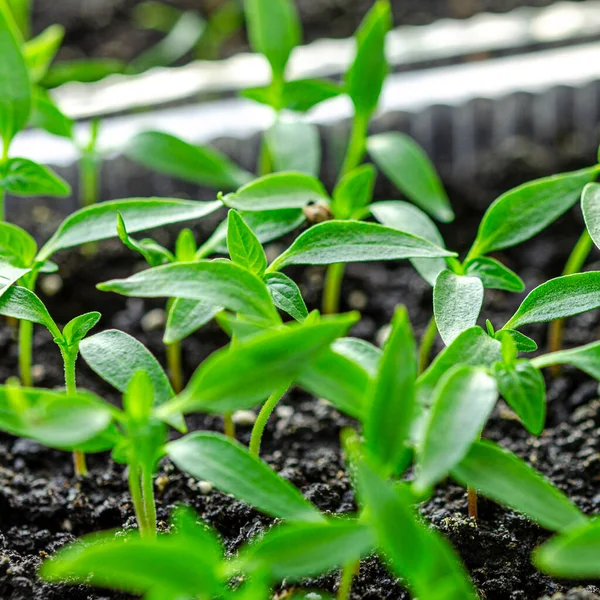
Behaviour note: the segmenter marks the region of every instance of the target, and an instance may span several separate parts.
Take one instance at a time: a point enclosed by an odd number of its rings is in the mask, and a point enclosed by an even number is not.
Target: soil
[[[59,57],[66,59],[89,57],[113,58],[129,61],[161,39],[161,34],[154,31],[143,30],[136,26],[133,16],[134,9],[140,0],[62,0],[58,2],[34,0],[33,28],[36,33],[53,23],[59,23],[66,27],[65,45]],[[467,18],[481,12],[507,12],[519,6],[543,6],[551,4],[551,0],[391,0],[395,25],[424,25],[441,18]],[[296,0],[304,29],[304,40],[308,42],[324,37],[350,37],[372,4],[372,0]],[[205,16],[209,15],[223,0],[172,0],[165,3],[186,10],[194,10]],[[226,56],[248,48],[244,32],[240,31],[227,41],[222,50],[222,55]]]
[[[107,455],[89,456],[90,478],[74,479],[69,455],[46,449],[31,441],[0,435],[0,597],[4,600],[91,600],[131,598],[123,594],[77,586],[46,585],[36,579],[36,570],[41,560],[80,535],[99,530],[136,526],[123,467],[112,462]],[[447,535],[464,560],[484,600],[600,600],[600,585],[556,581],[535,571],[530,562],[531,551],[550,535],[518,514],[483,500],[477,525],[467,518],[465,491],[450,481],[440,486],[434,498],[421,507],[424,517]],[[600,514],[600,402],[597,398],[597,382],[570,368],[548,383],[548,427],[538,439],[528,435],[504,405],[499,406],[484,434],[525,458],[563,490],[588,514]],[[321,509],[335,514],[354,511],[354,496],[339,449],[340,428],[355,424],[329,405],[296,390],[286,397],[267,426],[262,456]],[[141,320],[149,310],[161,307],[161,302],[127,299],[95,290],[96,282],[127,275],[141,266],[138,258],[112,241],[101,244],[101,252],[90,260],[76,250],[58,256],[63,287],[53,296],[44,295],[45,282],[40,280],[40,293],[59,323],[83,312],[100,308],[104,315],[98,329],[116,327],[136,336],[164,361],[160,330],[145,331]],[[442,227],[449,247],[464,251],[473,237],[484,208],[501,192],[527,180],[547,174],[586,166],[594,159],[577,153],[567,144],[552,151],[516,143],[482,153],[475,174],[467,180],[439,166],[457,213],[459,226]],[[360,308],[364,318],[352,333],[374,342],[398,303],[406,303],[417,335],[421,334],[430,316],[431,290],[406,263],[350,265],[344,283],[342,309]],[[198,482],[164,462],[157,476],[157,508],[162,528],[175,504],[186,503],[221,533],[230,552],[271,525],[273,520],[217,491],[202,493]],[[524,277],[528,289],[558,274],[582,229],[581,217],[575,208],[541,235],[499,257]],[[375,556],[363,561],[351,595],[354,600],[403,599],[409,595]],[[34,355],[38,386],[61,386],[61,358],[48,333],[36,328]],[[38,203],[24,212],[22,201],[12,204],[9,218],[46,238],[66,205]],[[211,324],[184,342],[185,368],[187,375],[227,338]],[[570,319],[564,344],[569,347],[598,339],[600,318],[596,312]],[[502,325],[518,305],[523,296],[488,291],[483,316]],[[204,196],[192,187],[147,177],[125,161],[121,167],[140,185],[155,185],[160,194]],[[0,328],[0,381],[18,372],[13,331],[4,323]],[[310,307],[317,307],[324,270],[310,267],[289,272],[301,285]],[[118,403],[118,395],[79,361],[78,384]],[[189,420],[190,429],[222,429],[220,418],[199,415]],[[335,591],[339,576],[336,572],[305,583],[306,587]],[[393,189],[380,176],[376,193],[378,199],[395,198]],[[216,222],[216,216],[194,226],[199,240],[205,238]],[[545,326],[533,326],[524,332],[533,336],[544,350]],[[168,228],[154,234],[163,244],[172,241],[177,228]],[[111,181],[112,196],[106,188],[103,197],[119,197],[118,182]],[[249,427],[239,427],[238,439],[248,443]],[[589,262],[592,269],[599,256],[596,252]]]

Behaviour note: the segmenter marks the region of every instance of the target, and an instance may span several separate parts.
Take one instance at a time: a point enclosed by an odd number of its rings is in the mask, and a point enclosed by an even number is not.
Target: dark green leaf
[[[23,287],[13,286],[5,291],[0,298],[0,314],[21,320],[25,320],[45,326],[50,332],[54,338],[61,339],[62,335],[58,327],[50,315],[42,302],[35,293]]]
[[[510,329],[504,329],[498,333],[502,333],[510,335],[515,343],[518,351],[521,352],[534,352],[538,347],[536,342],[527,336],[518,331]]]
[[[375,168],[371,165],[365,164],[351,171],[342,178],[334,190],[332,209],[336,218],[341,219],[348,219],[352,217],[356,211],[360,211],[370,204],[372,199],[376,173]]]
[[[129,249],[138,253],[145,259],[148,264],[152,267],[175,262],[175,258],[172,253],[157,243],[153,240],[149,239],[138,241],[130,237],[127,231],[125,222],[120,214],[117,214],[117,221],[116,226],[117,230],[117,234],[122,243]]]
[[[579,524],[585,520],[585,516],[567,497],[521,459],[490,441],[482,441],[474,444],[465,458],[452,470],[452,477],[464,485],[468,485],[477,489],[486,496],[524,514],[546,528],[552,530],[561,530]]]
[[[531,361],[534,366],[538,368],[543,368],[558,364],[569,364],[583,371],[598,380],[600,380],[600,342],[595,342],[576,348],[555,352],[537,357]]]
[[[18,196],[53,196],[64,197],[71,194],[71,189],[68,183],[47,167],[23,158],[10,158],[4,166],[0,186],[8,193]]]
[[[227,245],[230,257],[233,262],[245,268],[257,276],[262,277],[267,267],[267,258],[260,242],[252,230],[235,210],[230,210],[228,216],[227,241]]]
[[[317,522],[323,519],[318,510],[303,497],[295,487],[272,470],[267,464],[250,454],[248,450],[240,444],[217,433],[204,433],[196,432],[166,445],[167,454],[180,469],[196,478],[210,481],[220,490],[270,515],[287,520]]]
[[[62,333],[65,341],[70,346],[78,345],[92,328],[97,324],[101,317],[100,312],[90,312],[75,318],[68,322],[63,329]]]
[[[301,294],[300,290],[294,281],[282,273],[268,273],[265,277],[265,281],[274,303],[278,308],[291,316],[297,321],[303,321],[308,315],[308,310]]]
[[[315,125],[301,121],[284,121],[278,120],[270,129],[265,132],[265,139],[267,143],[269,152],[273,162],[275,171],[293,171],[309,175],[318,178],[321,164],[321,142],[318,129]]]
[[[172,344],[181,341],[193,333],[212,320],[223,308],[208,302],[184,299],[175,299],[169,311],[163,341],[166,344]]]
[[[485,288],[504,290],[512,292],[521,292],[525,289],[525,285],[519,276],[511,270],[495,259],[487,257],[478,257],[466,263],[465,268],[465,274],[478,277],[482,282]]]
[[[36,83],[44,78],[55,56],[59,49],[63,39],[65,31],[61,25],[53,24],[34,38],[26,42],[23,47],[23,52],[29,71],[32,82]]]

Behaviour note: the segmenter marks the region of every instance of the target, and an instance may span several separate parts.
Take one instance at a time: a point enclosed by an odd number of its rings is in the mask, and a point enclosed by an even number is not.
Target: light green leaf
[[[379,363],[383,353],[381,349],[373,344],[362,339],[349,337],[337,339],[332,346],[333,350],[362,366],[369,375],[374,378],[376,377],[379,369]]]
[[[253,51],[263,54],[270,63],[273,73],[274,79],[279,80],[283,79],[283,75],[289,58],[292,51],[301,41],[302,34],[300,22],[294,2],[290,0],[244,0],[244,8],[249,40]]]
[[[487,257],[479,257],[469,261],[465,265],[465,274],[477,277],[481,280],[485,288],[504,290],[512,292],[522,292],[525,288],[524,283],[520,277],[507,267],[495,259]]]
[[[600,271],[596,272],[592,271],[554,278],[540,285],[530,292],[514,315],[510,319],[503,328],[515,329],[527,324],[546,322],[579,314],[600,307]]]
[[[212,303],[195,300],[182,299],[178,298],[172,304],[168,314],[163,341],[166,344],[172,344],[181,341],[202,327],[213,319],[223,308],[223,307],[213,305]]]
[[[22,277],[31,271],[31,268],[15,267],[12,263],[0,258],[0,297],[12,287],[10,287]]]
[[[270,156],[273,162],[275,171],[292,171],[318,177],[321,165],[321,142],[318,128],[313,124],[301,121],[284,121],[278,120],[270,129],[265,132],[265,138]]]
[[[447,251],[424,239],[374,223],[354,221],[328,221],[312,227],[299,236],[288,249],[275,260],[268,269],[272,271],[279,270],[288,265],[301,264],[322,265],[340,263],[403,259],[417,257],[435,257],[454,256],[454,253]]]
[[[365,207],[369,205],[372,199],[376,173],[375,168],[369,164],[365,164],[351,171],[342,178],[334,190],[332,209],[334,214],[337,219],[349,219],[357,212],[361,212]]]
[[[180,139],[165,133],[154,131],[145,131],[134,136],[124,149],[124,154],[130,159],[158,172],[203,186],[220,189],[235,189],[251,180],[253,176],[239,167],[223,155],[211,148],[192,145]]]
[[[599,165],[581,170],[539,179],[522,185],[507,192],[494,201],[485,214],[478,231],[476,239],[469,253],[469,259],[487,254],[493,251],[511,247],[529,239],[544,229],[575,204],[579,199],[585,185],[594,180],[600,171]]]
[[[440,481],[464,458],[470,447],[480,436],[498,398],[498,391],[496,382],[484,368],[462,365],[458,365],[444,376],[435,390],[432,405],[419,451],[417,466],[417,476],[413,487],[421,493],[429,489]]]
[[[74,318],[65,325],[62,333],[64,340],[68,346],[75,346],[79,344],[93,327],[97,324],[101,317],[100,312],[90,312]]]
[[[595,245],[600,247],[600,184],[596,183],[588,183],[583,190],[581,204],[583,215],[587,230]]]
[[[14,286],[5,290],[0,299],[0,314],[6,316],[39,324],[45,326],[50,332],[54,338],[61,339],[62,335],[58,327],[42,302],[35,293],[23,287]]]
[[[490,498],[524,514],[544,527],[551,530],[562,530],[582,523],[586,518],[577,507],[561,492],[537,472],[518,457],[490,441],[481,441],[474,444],[465,458],[452,470],[452,477],[462,484],[478,489],[482,494]]]
[[[392,182],[406,197],[432,216],[442,222],[450,222],[455,218],[447,195],[433,164],[422,148],[411,138],[404,134],[394,132],[370,136],[367,141],[367,148],[370,155],[378,166]]]
[[[368,119],[376,109],[385,79],[389,71],[389,67],[385,55],[385,38],[392,25],[392,19],[390,5],[387,0],[377,0],[364,18],[355,35],[357,47],[356,56],[345,77],[346,83],[346,89],[355,107],[356,113]]]
[[[297,321],[302,322],[308,315],[308,310],[301,294],[300,290],[294,281],[282,273],[267,273],[264,279],[275,306],[288,314]]]
[[[532,352],[536,351],[538,347],[536,342],[527,336],[518,331],[510,329],[502,329],[500,333],[507,334],[511,336],[516,345],[518,352]]]
[[[192,262],[196,260],[197,245],[193,231],[188,228],[182,229],[177,237],[175,244],[175,257],[178,262]]]
[[[30,35],[32,11],[32,0],[7,0],[7,4],[21,33],[22,39],[28,39]]]
[[[559,351],[536,357],[531,361],[532,365],[539,369],[558,364],[569,364],[583,371],[598,380],[600,380],[600,342],[594,342],[583,346],[567,350]]]
[[[230,210],[228,215],[227,244],[230,257],[233,262],[245,268],[257,276],[262,277],[267,267],[267,259],[263,248],[260,242],[252,230],[235,210]]]
[[[17,267],[26,268],[30,267],[32,264],[37,252],[37,245],[33,237],[24,230],[17,226],[6,222],[0,222],[0,258],[5,260]]]
[[[130,237],[127,231],[125,222],[120,214],[117,214],[117,221],[116,226],[117,230],[117,234],[121,242],[129,249],[140,254],[151,267],[158,266],[170,263],[175,262],[175,258],[172,253],[151,239],[147,239],[138,241]]]
[[[63,40],[65,29],[60,25],[54,24],[32,39],[27,41],[23,46],[23,52],[26,63],[27,64],[32,82],[37,83],[44,78]]]
[[[196,478],[210,481],[221,491],[227,493],[269,515],[291,521],[318,522],[324,520],[318,510],[302,496],[294,486],[271,469],[267,464],[250,454],[248,450],[240,444],[217,433],[196,432],[166,445],[166,452],[171,459],[180,469]]]
[[[98,58],[95,59],[87,58],[85,59],[63,60],[51,66],[47,74],[41,83],[46,88],[54,88],[69,82],[78,82],[89,83],[98,81],[110,75],[124,72],[127,66],[125,62],[116,59]]]
[[[30,124],[43,129],[54,135],[60,136],[69,139],[73,138],[74,121],[65,115],[55,103],[46,90],[36,86],[33,93],[33,110],[30,120]]]
[[[47,167],[24,158],[10,158],[4,166],[0,181],[0,188],[11,194],[18,196],[53,196],[64,197],[71,194],[71,188],[68,183]]]
[[[450,344],[461,333],[476,324],[483,303],[484,289],[482,281],[477,277],[470,277],[456,274],[449,270],[444,270],[438,275],[433,292],[433,302],[435,319],[441,336],[446,345]]]
[[[415,414],[415,383],[417,372],[416,346],[406,307],[400,307],[396,311],[391,324],[392,328],[381,357],[377,376],[371,387],[366,401],[367,411],[364,423],[364,433],[366,444],[372,455],[387,473],[397,473],[404,464],[407,451],[406,444]]]
[[[131,198],[100,203],[80,209],[65,219],[51,238],[41,249],[37,258],[37,262],[43,262],[60,250],[117,236],[117,214],[121,215],[126,223],[129,234],[166,225],[200,218],[212,213],[223,205],[219,202],[200,202],[166,198]]]
[[[228,206],[243,211],[268,211],[279,209],[302,208],[312,203],[319,202],[329,203],[329,198],[325,189],[320,181],[313,176],[301,173],[287,172],[281,172],[267,175],[256,179],[250,183],[242,187],[236,192],[223,197],[223,202]]]

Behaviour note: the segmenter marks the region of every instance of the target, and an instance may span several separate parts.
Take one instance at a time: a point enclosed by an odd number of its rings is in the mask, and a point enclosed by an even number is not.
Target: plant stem
[[[140,482],[140,470],[137,463],[131,462],[128,467],[128,480],[130,492],[141,536],[144,537],[148,534],[147,531],[148,528],[146,518],[145,509]]]
[[[470,487],[468,487],[467,492],[468,509],[468,513],[469,517],[477,521],[478,517],[478,506],[477,489]]]
[[[425,371],[429,363],[431,352],[437,333],[437,324],[434,316],[432,315],[423,335],[421,341],[419,349],[418,366],[418,373],[420,374]]]
[[[32,372],[32,353],[33,331],[33,322],[22,320],[19,323],[19,338],[18,342],[19,354],[19,363],[20,377],[22,385],[26,387],[32,387],[33,383]]]
[[[170,344],[166,344],[167,367],[171,383],[176,394],[178,394],[183,390],[184,384],[184,378],[182,364],[182,354],[180,341]],[[166,306],[166,313],[168,317],[174,303],[174,299],[169,299]]]
[[[257,457],[259,456],[262,439],[263,434],[268,421],[273,411],[285,393],[288,389],[290,384],[287,384],[275,390],[263,405],[258,415],[253,427],[249,446],[249,450],[251,454]]]
[[[593,242],[586,228],[579,238],[568,259],[562,274],[569,275],[579,272],[583,266],[593,247]],[[553,352],[561,350],[562,346],[564,325],[565,321],[563,318],[550,322],[548,336],[548,341],[549,351]],[[560,372],[560,365],[556,364],[551,367],[551,374],[556,377]]]
[[[348,145],[347,150],[340,174],[340,178],[344,176],[354,169],[359,166],[362,161],[366,151],[366,142],[369,118],[363,115],[355,114],[353,121],[351,134]]]
[[[349,600],[353,580],[359,569],[360,565],[360,561],[354,561],[344,566],[341,572],[340,581],[337,594],[337,600]]]
[[[146,519],[147,533],[148,537],[156,537],[156,519],[157,521],[153,482],[153,474],[150,468],[142,466],[141,471],[141,475],[143,499],[145,519]]]
[[[273,165],[271,156],[268,147],[267,143],[265,138],[263,137],[261,141],[260,151],[257,168],[258,174],[259,176],[263,176],[272,173],[273,169]]]
[[[233,421],[231,412],[224,413],[224,432],[226,436],[232,439],[235,439],[235,425]]]
[[[335,263],[328,266],[326,274],[323,295],[323,301],[322,310],[324,314],[337,314],[339,311],[342,282],[345,269],[345,265],[342,263]]]

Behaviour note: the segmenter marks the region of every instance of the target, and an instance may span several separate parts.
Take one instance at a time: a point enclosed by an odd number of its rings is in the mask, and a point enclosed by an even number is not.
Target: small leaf
[[[368,152],[378,166],[392,182],[406,197],[432,216],[442,222],[450,222],[455,218],[447,195],[433,164],[422,148],[411,138],[404,134],[395,132],[376,135],[368,138],[367,143]]]
[[[479,437],[497,401],[498,393],[496,382],[483,368],[461,365],[455,367],[441,380],[434,393],[431,410],[419,452],[417,476],[413,487],[420,492],[426,491],[441,480],[464,458],[470,447]]]
[[[144,240],[138,241],[130,237],[127,231],[125,222],[120,214],[117,214],[117,233],[120,240],[125,246],[131,250],[140,254],[151,267],[158,266],[170,263],[175,262],[175,258],[171,252],[161,246],[153,240]]]
[[[355,212],[360,211],[370,204],[373,194],[376,173],[375,169],[372,165],[366,164],[353,170],[344,176],[337,185],[333,193],[333,202],[332,209],[335,217],[342,220],[351,218]]]
[[[124,150],[124,154],[132,160],[154,171],[200,185],[218,189],[235,189],[251,180],[253,176],[239,167],[223,155],[211,148],[192,145],[180,139],[165,133],[154,131],[147,131],[136,134],[129,142]]]
[[[214,212],[223,205],[218,201],[208,203],[165,198],[131,198],[104,202],[80,209],[66,218],[50,239],[41,249],[36,260],[42,263],[58,251],[90,242],[94,242],[112,238],[117,236],[116,221],[119,213],[127,224],[129,234],[183,221],[198,219]]]
[[[33,99],[34,105],[30,120],[30,124],[43,129],[54,135],[60,136],[69,139],[73,138],[74,121],[65,115],[51,98],[47,91],[39,87],[35,87],[33,94]]]
[[[94,59],[86,58],[85,59],[63,60],[51,66],[41,85],[46,88],[55,88],[66,83],[73,82],[91,83],[102,79],[110,75],[124,72],[127,66],[125,62],[116,59],[98,58]]]
[[[594,520],[554,537],[534,551],[534,564],[541,570],[555,577],[563,579],[600,579],[600,564],[598,560],[600,553],[600,521]]]
[[[160,266],[140,272],[126,279],[110,281],[99,285],[98,289],[135,297],[157,297],[180,298],[202,301],[227,308],[232,311],[257,317],[275,324],[280,321],[265,284],[257,277],[245,269],[228,261],[211,261],[205,260],[192,263],[183,263]]]
[[[477,277],[470,277],[456,274],[449,270],[444,270],[439,275],[434,286],[433,297],[434,313],[439,332],[445,344],[450,344],[461,333],[476,324],[483,303],[484,289],[482,281]]]
[[[274,304],[281,310],[288,314],[297,321],[302,322],[308,315],[308,310],[301,294],[300,290],[294,281],[282,273],[267,273],[264,279]]]
[[[268,573],[273,581],[287,580],[298,581],[305,577],[316,576],[333,569],[345,566],[372,551],[375,544],[373,533],[368,525],[352,519],[330,519],[320,523],[285,524],[272,529],[260,541],[250,544],[241,550],[238,561],[243,571]]]
[[[583,215],[587,230],[595,245],[600,247],[600,184],[596,183],[588,183],[584,188],[582,193],[581,204]]]
[[[247,269],[251,272],[260,277],[263,275],[267,267],[267,259],[263,248],[253,231],[244,221],[240,215],[234,210],[230,210],[228,216],[227,243],[229,253],[232,261]]]
[[[567,350],[559,351],[533,358],[531,362],[536,368],[543,368],[558,364],[569,364],[583,371],[598,380],[600,380],[600,342],[594,342],[583,346]]]
[[[585,185],[594,180],[600,171],[600,167],[596,166],[590,168],[539,179],[522,185],[507,192],[494,201],[485,214],[479,228],[476,239],[469,253],[469,259],[487,254],[493,251],[511,247],[529,239],[544,229],[575,204],[579,199]]]
[[[600,307],[600,271],[573,274],[552,279],[542,284],[531,291],[522,303],[517,311],[510,319],[503,328],[515,329],[527,324],[551,321],[579,314]]]
[[[37,252],[37,244],[32,236],[24,230],[17,226],[6,222],[0,222],[0,258],[4,259],[16,267],[27,268],[31,266]]]
[[[62,335],[58,327],[48,312],[42,301],[38,298],[36,294],[26,288],[17,286],[13,286],[5,291],[0,298],[0,314],[6,316],[39,324],[45,326],[50,332],[54,338],[61,339]]]
[[[417,372],[416,346],[406,308],[401,307],[396,310],[392,323],[392,328],[381,357],[377,377],[372,385],[366,402],[367,412],[364,424],[364,433],[367,447],[382,468],[388,473],[397,473],[400,466],[404,464],[407,450],[406,446],[415,413],[415,383]]]
[[[355,59],[345,76],[347,92],[355,107],[356,113],[368,118],[376,109],[385,79],[389,71],[389,67],[385,55],[385,43],[386,35],[392,26],[392,19],[389,1],[377,0],[365,17],[355,34],[357,50]]]
[[[407,202],[397,201],[384,201],[370,204],[370,211],[377,220],[385,226],[423,238],[443,248],[445,244],[443,239],[435,224],[427,214],[417,207]],[[447,268],[446,261],[441,258],[426,259],[421,258],[417,259],[411,259],[411,263],[425,281],[433,287],[440,272]]]
[[[134,372],[133,376],[129,379],[126,390],[123,397],[123,408],[129,420],[144,426],[147,425],[151,417],[155,394],[153,381],[149,374],[143,370],[139,370]]]
[[[511,336],[516,345],[518,352],[532,352],[536,351],[538,347],[536,342],[527,336],[518,331],[510,329],[502,329],[500,333],[507,334]]]
[[[476,488],[484,495],[524,514],[544,527],[551,530],[560,530],[577,525],[585,521],[585,517],[580,511],[564,494],[518,457],[490,441],[481,441],[474,444],[465,458],[452,470],[452,477],[462,484]]]
[[[318,177],[321,164],[321,141],[318,129],[315,125],[301,121],[284,121],[278,120],[270,129],[265,132],[265,139],[268,146],[269,154],[272,158],[275,171],[293,171],[313,176]]]
[[[23,52],[29,71],[32,82],[37,83],[44,78],[52,62],[62,43],[65,32],[64,28],[60,25],[54,24],[47,28],[33,39],[27,41],[23,46]]]
[[[11,194],[18,196],[54,196],[63,197],[72,194],[69,184],[47,167],[38,164],[30,160],[22,158],[11,158],[6,162],[0,181],[0,188]]]
[[[15,267],[10,262],[0,259],[0,297],[10,289],[14,289],[11,287],[15,283],[22,277],[30,272],[30,268]]]
[[[195,240],[194,233],[188,228],[183,228],[177,237],[175,245],[175,257],[178,262],[192,262],[196,260],[197,245]]]
[[[276,389],[293,380],[337,338],[344,334],[357,321],[357,314],[349,314],[321,319],[318,323],[294,323],[266,331],[234,345],[217,351],[201,364],[180,396],[171,403],[183,412],[199,411],[221,413],[233,410],[250,408],[265,399]]]
[[[195,432],[165,446],[167,454],[180,469],[196,478],[210,481],[220,490],[272,516],[292,521],[320,522],[323,518],[318,510],[302,496],[295,487],[272,470],[267,464],[250,454],[248,450],[240,444],[217,433],[205,433]]]
[[[223,310],[223,307],[213,305],[212,303],[195,300],[181,299],[177,298],[172,304],[168,314],[163,341],[166,345],[176,343],[184,339],[202,327],[213,319],[219,312]]]
[[[442,257],[455,255],[424,239],[376,224],[357,221],[328,221],[312,227],[299,236],[288,249],[271,264],[269,271],[279,270],[288,265],[300,264],[321,265],[340,263],[403,259],[415,257]]]
[[[271,174],[261,177],[242,187],[236,192],[223,197],[223,201],[227,206],[243,211],[269,211],[279,209],[302,208],[314,202],[329,202],[329,198],[325,189],[320,181],[311,175],[291,172],[284,172]]]
[[[302,35],[300,22],[294,2],[290,0],[244,0],[244,8],[250,44],[253,51],[263,54],[270,63],[274,78],[279,80],[283,79],[283,75],[292,50],[301,42]]]
[[[478,277],[482,282],[485,288],[504,290],[512,292],[522,292],[525,288],[523,281],[518,275],[495,259],[487,257],[479,257],[465,263],[465,274]]]
[[[100,312],[90,312],[75,318],[68,322],[63,329],[62,335],[69,346],[76,346],[82,341],[90,330],[97,324],[101,317]]]

